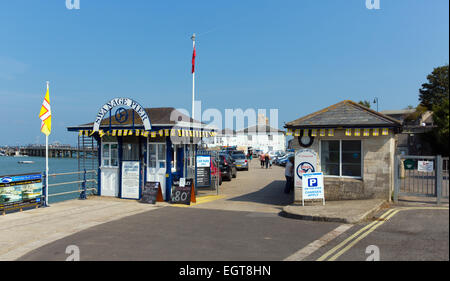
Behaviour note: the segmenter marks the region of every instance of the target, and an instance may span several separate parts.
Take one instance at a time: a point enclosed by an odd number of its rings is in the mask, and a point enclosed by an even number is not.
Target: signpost
[[[302,149],[297,151],[296,150],[295,157],[295,187],[299,187],[298,188],[302,187],[302,175],[306,173],[313,173],[318,171],[317,160],[317,154],[314,150],[308,149]]]
[[[139,199],[140,194],[139,190],[139,186],[140,166],[139,161],[122,161],[122,175],[121,194],[121,198],[130,199]]]
[[[302,177],[302,204],[304,207],[304,202],[305,200],[316,199],[322,199],[323,201],[323,205],[325,205],[324,185],[323,174],[324,173],[304,173]]]
[[[211,156],[209,155],[197,155],[196,158],[196,186],[199,187],[209,187],[211,184]]]

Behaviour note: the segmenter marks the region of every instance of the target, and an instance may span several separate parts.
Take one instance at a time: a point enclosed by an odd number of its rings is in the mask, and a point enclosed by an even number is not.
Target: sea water
[[[31,173],[39,173],[43,175],[45,174],[45,157],[24,157],[0,156],[0,177],[7,176]],[[73,183],[73,184],[54,186],[49,186],[49,203],[53,203],[71,199],[76,199],[80,197],[79,191],[80,187],[80,183]],[[73,172],[78,172],[78,158],[49,158],[49,175],[53,174]],[[83,174],[77,174],[73,175],[49,176],[49,184],[76,181],[83,179]],[[70,191],[77,191],[73,193],[53,196],[51,195],[54,194]],[[20,164],[19,161],[32,161],[35,163],[29,164]],[[94,175],[88,173],[88,178],[92,178]]]

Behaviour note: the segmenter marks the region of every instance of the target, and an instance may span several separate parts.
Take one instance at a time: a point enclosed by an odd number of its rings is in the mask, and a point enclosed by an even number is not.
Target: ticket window
[[[118,143],[114,142],[102,142],[101,151],[101,190],[100,192],[102,196],[109,196],[118,197],[119,191],[119,170],[118,147]]]
[[[160,182],[161,187],[164,199],[166,198],[165,190],[166,184],[166,143],[148,143],[148,152],[147,181],[155,181]]]

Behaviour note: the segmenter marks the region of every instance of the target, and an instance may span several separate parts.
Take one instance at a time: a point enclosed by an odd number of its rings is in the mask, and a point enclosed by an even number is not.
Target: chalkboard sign
[[[155,204],[157,200],[158,192],[160,187],[160,183],[158,182],[146,182],[143,188],[142,193],[141,203]]]
[[[178,180],[174,181],[172,186],[172,190],[171,203],[178,204],[183,204],[190,205],[191,201],[192,192],[193,184],[193,180],[191,179],[185,179],[185,185],[181,184],[180,185],[180,181],[183,183],[183,180]]]
[[[209,187],[211,184],[211,156],[209,155],[197,155],[197,161],[196,159],[197,164],[196,171],[196,186],[201,187]]]

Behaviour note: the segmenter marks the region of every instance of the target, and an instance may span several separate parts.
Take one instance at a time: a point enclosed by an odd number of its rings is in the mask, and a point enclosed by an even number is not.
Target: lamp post
[[[373,101],[374,105],[376,102],[377,108],[377,113],[379,110],[379,102],[378,97],[375,97]]]

